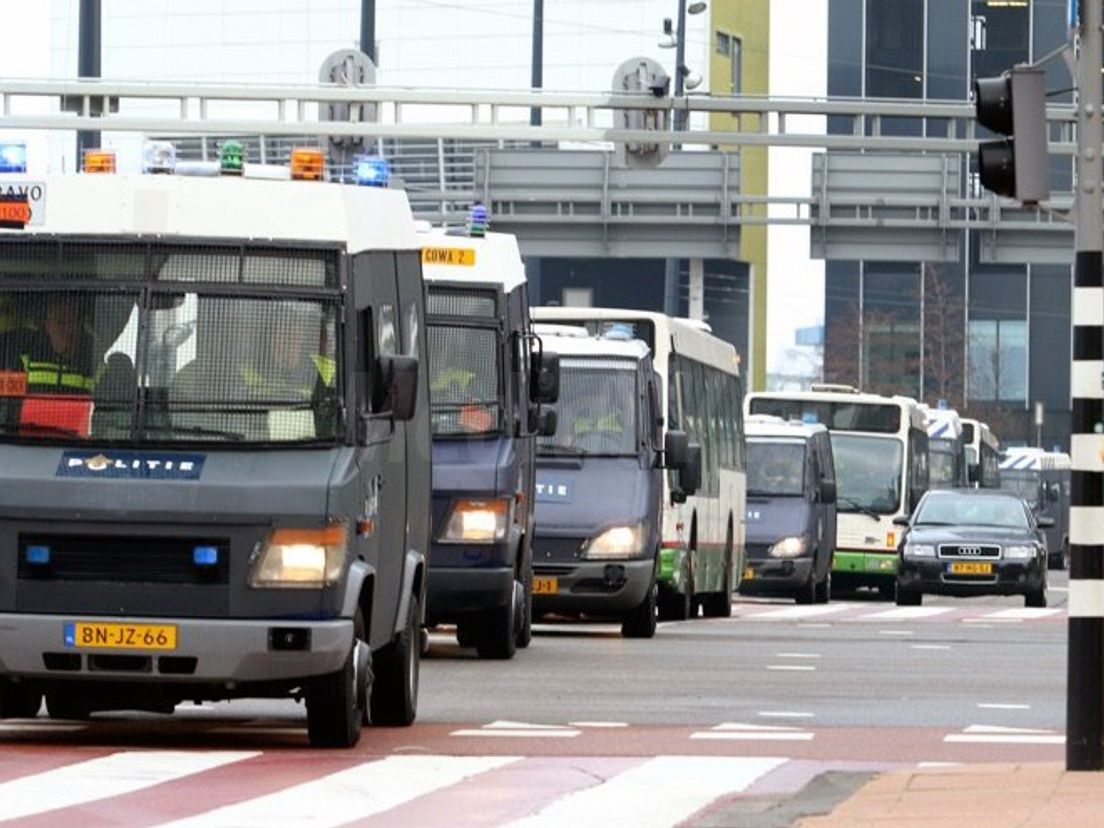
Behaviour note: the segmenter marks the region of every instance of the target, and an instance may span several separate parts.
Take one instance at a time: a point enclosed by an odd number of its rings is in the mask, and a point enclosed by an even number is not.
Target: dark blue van
[[[535,439],[542,428],[541,403],[555,401],[555,356],[544,353],[531,331],[524,268],[514,236],[500,233],[456,234],[436,229],[422,231],[422,261],[427,290],[427,336],[433,446],[432,539],[427,587],[426,625],[455,624],[460,645],[474,647],[482,658],[508,659],[530,642],[532,609],[532,557]]]
[[[823,425],[788,422],[770,415],[749,415],[745,420],[747,456],[747,517],[746,532],[747,558],[739,590],[743,594],[762,594],[792,597],[799,603],[825,603],[830,600],[832,556],[836,537],[836,489],[834,465],[829,433]]]
[[[697,487],[700,464],[683,431],[662,432],[659,383],[647,344],[627,336],[593,337],[581,327],[539,325],[543,343],[560,357],[560,396],[555,408],[557,425],[554,436],[543,437],[538,441],[534,557],[534,613],[618,619],[625,637],[650,638],[656,633],[658,591],[657,574],[661,541],[664,467],[679,468],[682,488],[691,494]]]

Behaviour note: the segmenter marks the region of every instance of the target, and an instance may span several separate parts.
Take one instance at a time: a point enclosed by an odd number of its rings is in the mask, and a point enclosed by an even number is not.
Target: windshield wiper
[[[870,507],[863,505],[852,499],[848,498],[838,497],[838,501],[849,506],[849,510],[859,512],[875,520],[880,520],[879,514]]]
[[[583,456],[589,454],[586,450],[573,446],[550,444],[545,445],[538,445],[537,452],[538,455],[558,456]]]
[[[188,434],[200,436],[220,437],[228,440],[241,442],[245,439],[245,434],[224,430],[207,428],[202,426],[172,424],[174,425],[145,425],[144,431],[166,432],[178,434]]]

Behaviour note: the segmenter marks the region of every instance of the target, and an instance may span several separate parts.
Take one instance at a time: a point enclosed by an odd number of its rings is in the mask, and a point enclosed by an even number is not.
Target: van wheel
[[[624,638],[651,638],[655,636],[657,622],[658,585],[653,577],[645,598],[639,605],[624,616],[621,631]]]
[[[794,592],[795,602],[800,605],[813,604],[816,600],[817,591],[815,565],[811,570],[806,582]]]
[[[6,684],[0,687],[0,719],[16,718],[21,719],[36,718],[41,707],[43,698],[42,693],[19,684]]]
[[[89,719],[91,712],[88,706],[81,701],[74,692],[62,690],[53,690],[46,693],[45,701],[48,715],[52,719],[72,720],[81,721]]]
[[[830,602],[831,596],[831,584],[832,582],[831,569],[829,568],[825,575],[824,579],[816,584],[815,593],[815,602],[819,604],[825,604]]]
[[[355,746],[359,740],[364,717],[364,704],[371,681],[371,661],[365,636],[365,625],[362,613],[359,607],[354,620],[354,643],[341,670],[316,680],[309,686],[306,695],[308,734],[312,747],[347,748]],[[362,672],[358,665],[364,665],[368,668]]]
[[[516,582],[510,598],[505,605],[489,611],[481,617],[477,639],[475,644],[478,656],[484,659],[507,660],[512,659],[516,652],[518,614],[521,610],[520,592]]]
[[[522,614],[516,642],[516,647],[520,649],[528,648],[532,638],[532,610],[533,598],[532,594],[533,578],[533,570],[531,563],[523,569],[522,583],[523,589]]]
[[[408,726],[415,722],[420,670],[421,643],[420,638],[420,603],[416,595],[412,595],[409,603],[406,625],[394,641],[377,654],[374,660],[374,677],[371,688],[370,701],[370,723],[376,726]]]

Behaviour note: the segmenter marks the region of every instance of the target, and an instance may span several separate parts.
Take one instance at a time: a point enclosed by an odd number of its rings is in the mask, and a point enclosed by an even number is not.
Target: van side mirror
[[[400,355],[386,355],[379,358],[379,389],[382,400],[380,411],[388,414],[397,421],[408,421],[414,418],[416,409],[418,382],[418,361],[415,357]]]
[[[1037,519],[1037,524],[1038,528],[1047,529],[1055,527],[1055,518],[1048,516],[1039,516]]]
[[[531,370],[530,385],[530,393],[531,401],[540,404],[551,404],[557,402],[559,397],[560,378],[559,355],[541,351]]]
[[[688,461],[689,447],[689,441],[688,436],[685,432],[677,430],[671,430],[666,432],[664,439],[664,448],[663,467],[670,469],[683,469]]]
[[[837,498],[837,493],[836,482],[833,480],[823,480],[820,482],[819,497],[820,501],[824,503],[834,503]]]
[[[691,443],[688,448],[687,462],[679,470],[678,480],[679,488],[684,496],[689,496],[695,494],[701,486],[702,474],[702,450],[700,444]]]
[[[1053,503],[1060,501],[1060,493],[1059,484],[1055,483],[1050,483],[1047,488],[1048,500]]]
[[[558,424],[558,415],[555,409],[542,408],[537,419],[537,435],[541,437],[550,437],[555,435]]]

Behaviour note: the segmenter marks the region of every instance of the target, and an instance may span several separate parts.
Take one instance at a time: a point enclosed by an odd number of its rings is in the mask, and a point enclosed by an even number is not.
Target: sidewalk
[[[1104,773],[1066,772],[1061,763],[1026,763],[1017,764],[964,765],[897,771],[877,776],[837,806],[828,815],[803,818],[795,824],[800,828],[975,828],[1097,828],[1104,825]]]

